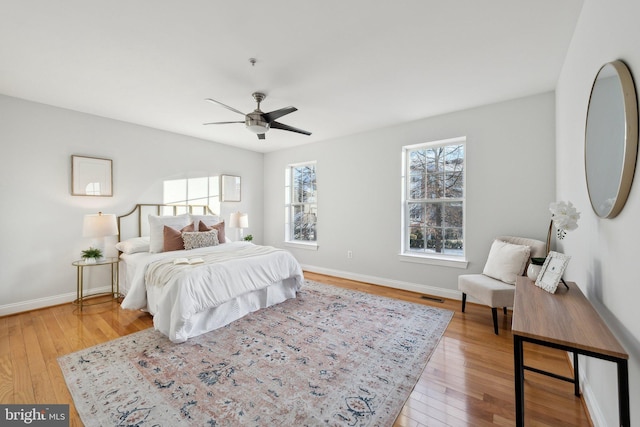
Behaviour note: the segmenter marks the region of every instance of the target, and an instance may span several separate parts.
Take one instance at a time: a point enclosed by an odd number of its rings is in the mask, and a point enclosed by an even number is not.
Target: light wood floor
[[[500,337],[493,333],[490,309],[483,306],[468,303],[466,313],[461,313],[459,301],[447,300],[443,303],[433,302],[420,298],[418,294],[306,272],[305,277],[311,280],[439,307],[455,311],[454,317],[393,427],[482,426],[513,426],[515,413],[512,340],[510,329],[511,317],[499,317]],[[82,426],[56,360],[60,356],[153,326],[152,319],[145,313],[120,309],[115,301],[86,308],[80,313],[75,306],[68,304],[0,318],[0,403],[70,403],[71,426]],[[573,396],[573,385],[527,371],[525,384],[526,426],[590,426],[591,422],[580,398]],[[527,364],[571,377],[567,356],[561,351],[525,345],[525,359]]]

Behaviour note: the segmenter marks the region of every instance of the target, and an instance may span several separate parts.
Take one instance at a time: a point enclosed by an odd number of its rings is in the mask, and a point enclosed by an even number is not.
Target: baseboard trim
[[[401,281],[349,272],[310,265],[302,265],[303,270],[315,273],[322,274],[358,281],[399,289],[424,294],[457,300],[461,300],[461,294],[459,291],[422,284]]]
[[[63,294],[49,297],[45,297],[11,304],[0,305],[0,317],[39,309],[67,303],[74,301],[77,295],[75,291]],[[91,293],[111,292],[111,286],[105,286],[99,288],[91,289]]]
[[[580,380],[581,390],[586,408],[588,414],[594,427],[606,426],[607,424],[599,405],[588,380],[584,374],[582,369],[580,369]],[[583,359],[579,361],[580,366],[585,366]]]
[[[311,272],[380,285],[403,290],[457,300],[461,300],[461,295],[459,291],[436,287],[422,284],[400,281],[374,276],[355,273],[309,265],[302,265],[303,269]],[[54,296],[35,299],[12,304],[0,305],[0,316],[5,316],[67,303],[74,301],[76,297],[75,291],[63,294]],[[110,286],[105,286],[100,288],[92,289],[92,293],[110,292]]]

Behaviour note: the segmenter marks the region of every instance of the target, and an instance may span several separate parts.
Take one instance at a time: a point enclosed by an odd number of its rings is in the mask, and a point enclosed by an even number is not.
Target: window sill
[[[317,243],[307,243],[291,241],[285,241],[284,244],[285,247],[289,247],[302,249],[306,250],[317,251],[319,247]]]
[[[457,268],[462,269],[466,269],[468,265],[468,261],[466,259],[462,258],[442,256],[418,255],[404,253],[406,254],[399,254],[398,256],[399,260],[403,262],[407,262],[425,264]]]

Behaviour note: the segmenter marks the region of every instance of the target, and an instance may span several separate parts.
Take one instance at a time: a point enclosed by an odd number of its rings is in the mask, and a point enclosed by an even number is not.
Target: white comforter
[[[302,269],[299,264],[289,252],[278,249],[258,246],[245,242],[232,242],[216,246],[188,251],[178,251],[148,254],[121,255],[127,262],[126,271],[129,289],[121,307],[128,309],[148,309],[154,316],[154,325],[169,325],[174,337],[168,336],[173,340],[178,336],[182,326],[195,314],[218,306],[243,294],[264,288],[288,278],[295,278],[297,289],[301,288],[303,281]],[[171,260],[184,257],[191,258],[217,258],[218,262],[174,267]],[[156,307],[148,307],[146,292],[146,286],[158,286],[162,291]],[[150,269],[159,270],[159,275],[154,276],[154,285],[145,282],[145,276]]]

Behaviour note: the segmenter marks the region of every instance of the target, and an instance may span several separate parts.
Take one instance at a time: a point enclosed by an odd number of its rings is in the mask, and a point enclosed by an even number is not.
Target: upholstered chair
[[[531,257],[546,257],[546,243],[539,240],[509,236],[502,236],[496,238],[493,242],[482,274],[467,274],[458,276],[458,288],[462,293],[462,312],[465,313],[466,299],[468,294],[485,305],[491,307],[495,334],[498,335],[497,307],[502,307],[505,315],[507,314],[507,307],[513,307],[516,277],[525,274]]]

